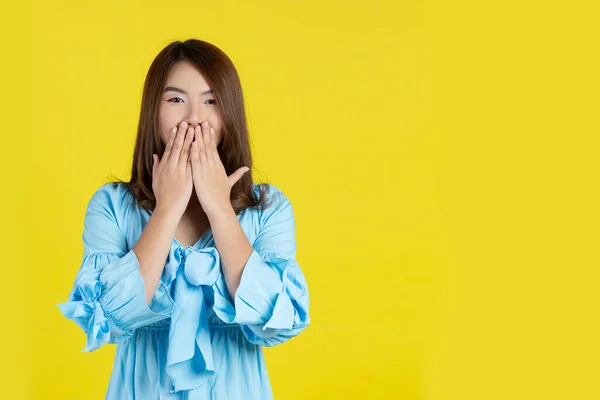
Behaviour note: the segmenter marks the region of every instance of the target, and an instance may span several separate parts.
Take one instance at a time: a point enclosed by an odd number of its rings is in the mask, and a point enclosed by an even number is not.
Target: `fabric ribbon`
[[[208,320],[208,309],[205,297],[205,290],[210,291],[221,275],[220,260],[220,255],[215,247],[207,247],[199,250],[192,247],[178,248],[170,252],[171,266],[167,280],[167,286],[175,279],[174,295],[175,307],[171,318],[166,371],[172,381],[173,387],[170,393],[194,389],[202,385],[215,373]]]

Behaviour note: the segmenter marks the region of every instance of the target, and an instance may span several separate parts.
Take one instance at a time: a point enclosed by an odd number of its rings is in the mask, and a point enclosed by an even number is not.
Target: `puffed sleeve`
[[[261,217],[261,227],[257,237],[253,244],[253,250],[243,270],[240,284],[232,302],[223,280],[216,282],[214,313],[226,323],[239,323],[244,334],[251,343],[266,346],[273,346],[284,342],[297,335],[309,325],[309,294],[305,277],[296,259],[295,223],[293,209],[289,200],[280,189],[271,184],[268,195],[274,196],[272,205],[264,211]]]
[[[118,343],[126,340],[132,336],[135,329],[169,317],[172,313],[174,302],[162,280],[150,303],[146,304],[144,280],[139,271],[139,262],[133,250],[127,250],[126,238],[118,224],[118,211],[127,197],[124,189],[113,183],[102,185],[91,197],[86,210],[83,235],[84,251],[83,259],[67,301],[57,305],[65,317],[74,321],[87,335],[86,347],[82,351],[92,351],[107,343]]]

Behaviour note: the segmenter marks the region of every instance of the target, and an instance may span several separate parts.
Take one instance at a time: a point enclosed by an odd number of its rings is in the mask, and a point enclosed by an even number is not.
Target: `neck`
[[[188,203],[186,210],[186,212],[190,212],[194,213],[203,212],[203,210],[199,201],[195,193],[193,192],[189,202]]]

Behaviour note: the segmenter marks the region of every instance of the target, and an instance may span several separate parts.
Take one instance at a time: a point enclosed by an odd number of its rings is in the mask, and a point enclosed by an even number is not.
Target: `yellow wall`
[[[2,399],[101,399],[111,371],[114,346],[83,354],[84,332],[61,315],[55,304],[66,300],[82,255],[82,223],[87,200],[111,173],[126,179],[130,165],[144,77],[155,54],[171,40],[195,37],[218,44],[234,61],[242,78],[256,159],[255,178],[280,186],[293,201],[297,219],[298,257],[310,285],[312,325],[296,339],[265,352],[276,399],[399,399],[412,400],[599,399],[598,290],[599,279],[598,146],[598,12],[586,2],[456,1],[241,1],[47,2],[30,0],[2,6],[2,184],[3,236],[2,333]]]

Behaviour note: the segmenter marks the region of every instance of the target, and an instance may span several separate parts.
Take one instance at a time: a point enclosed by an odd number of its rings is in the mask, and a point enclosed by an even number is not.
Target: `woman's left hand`
[[[216,136],[213,128],[206,121],[195,128],[194,139],[190,152],[190,160],[192,167],[192,176],[195,192],[204,211],[208,215],[219,212],[231,207],[230,196],[231,189],[236,182],[250,169],[245,166],[239,168],[228,177],[217,150]]]

